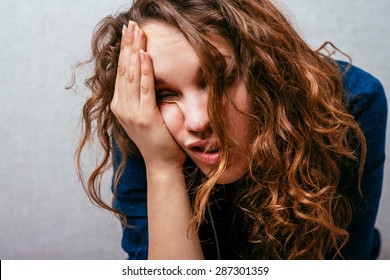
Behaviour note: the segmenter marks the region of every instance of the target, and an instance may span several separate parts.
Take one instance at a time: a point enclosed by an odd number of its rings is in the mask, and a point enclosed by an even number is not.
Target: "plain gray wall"
[[[0,259],[124,259],[125,255],[120,248],[121,230],[115,217],[91,204],[76,177],[73,164],[73,154],[79,134],[78,123],[82,104],[85,96],[64,90],[64,86],[70,81],[72,64],[88,55],[90,38],[93,28],[100,19],[126,5],[126,1],[89,0],[79,1],[45,0],[2,0],[0,4],[0,105],[1,137],[0,156]],[[285,0],[279,2],[290,10],[295,23],[300,32],[315,49],[325,41],[331,41],[353,58],[354,64],[365,69],[381,80],[388,94],[390,93],[389,67],[390,33],[388,15],[390,11],[390,1],[340,0],[315,1],[311,0]],[[386,164],[383,194],[377,224],[383,235],[382,259],[390,259],[390,221],[389,160]],[[105,181],[105,194],[109,194],[109,173]]]

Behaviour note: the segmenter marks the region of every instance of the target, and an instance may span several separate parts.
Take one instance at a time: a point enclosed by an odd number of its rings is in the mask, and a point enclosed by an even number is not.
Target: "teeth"
[[[213,153],[218,151],[220,149],[217,147],[212,147],[214,148],[210,148],[204,151],[206,153]]]
[[[198,152],[207,153],[214,153],[219,151],[219,148],[218,147],[214,148],[211,148],[205,149],[201,147],[194,147],[194,149],[200,151]]]
[[[214,153],[219,152],[219,146],[217,145],[207,145],[203,146],[204,145],[200,146],[196,146],[192,147],[193,150],[198,152],[205,153]]]

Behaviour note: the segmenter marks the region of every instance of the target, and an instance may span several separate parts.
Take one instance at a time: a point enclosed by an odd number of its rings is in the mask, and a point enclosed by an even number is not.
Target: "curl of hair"
[[[361,177],[364,164],[366,147],[364,137],[359,126],[347,109],[343,93],[342,74],[333,59],[319,50],[312,50],[301,38],[278,8],[270,0],[136,0],[128,11],[104,18],[98,25],[92,38],[92,56],[89,62],[94,62],[93,75],[85,81],[92,94],[83,107],[84,133],[76,153],[77,168],[82,178],[80,155],[86,143],[96,134],[104,152],[104,157],[84,185],[92,201],[98,205],[120,214],[100,198],[101,176],[112,164],[112,136],[115,140],[122,156],[114,181],[115,187],[124,168],[128,156],[138,152],[135,146],[121,127],[110,110],[110,103],[113,96],[120,45],[122,26],[132,20],[144,25],[150,22],[161,22],[177,27],[197,52],[209,91],[208,111],[212,128],[220,140],[222,157],[221,165],[198,189],[193,205],[192,230],[197,230],[202,222],[210,194],[229,161],[229,147],[236,145],[224,127],[225,119],[222,103],[227,97],[224,90],[234,81],[240,79],[244,80],[252,105],[253,112],[248,117],[255,129],[249,153],[250,163],[248,173],[239,181],[241,190],[237,202],[249,229],[248,241],[253,245],[243,258],[298,259],[318,259],[342,257],[341,250],[348,240],[349,235],[346,229],[351,219],[352,208],[347,196],[348,191],[339,185],[342,168],[349,168],[357,170],[355,175]],[[222,37],[231,48],[234,58],[225,64],[223,57],[209,41],[212,34]]]

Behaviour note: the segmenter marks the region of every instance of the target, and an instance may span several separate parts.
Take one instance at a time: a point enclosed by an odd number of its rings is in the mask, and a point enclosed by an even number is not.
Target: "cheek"
[[[249,150],[250,141],[251,141],[254,129],[250,122],[248,118],[235,110],[229,114],[228,127],[231,136],[233,137],[237,144],[236,149],[242,153],[246,154]]]
[[[250,119],[247,115],[251,113],[250,99],[243,83],[240,83],[233,87],[234,93],[234,97],[232,101],[234,104],[227,102],[225,108],[226,115],[228,116],[228,128],[235,139],[235,140],[239,142],[240,146],[244,146],[246,147],[241,147],[246,149],[251,137],[251,135],[253,132],[253,127],[250,123]]]
[[[179,139],[180,132],[184,124],[184,121],[183,116],[177,104],[165,104],[161,106],[160,107],[160,111],[166,126],[167,126],[168,130],[172,136],[177,142]]]

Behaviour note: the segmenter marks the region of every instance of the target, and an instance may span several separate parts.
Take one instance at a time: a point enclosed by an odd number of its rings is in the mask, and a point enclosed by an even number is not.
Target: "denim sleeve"
[[[118,183],[116,196],[113,203],[114,208],[125,214],[127,218],[127,226],[123,228],[122,243],[122,247],[127,254],[129,259],[147,259],[148,245],[148,234],[147,211],[147,206],[146,201],[147,197],[146,186],[146,172],[144,162],[141,156],[134,156],[128,158],[124,172],[120,178]],[[115,159],[113,167],[115,173],[121,160],[121,156],[119,150],[113,142],[115,154]],[[114,185],[112,180],[112,190]]]
[[[357,68],[353,68],[349,79],[346,84],[349,89],[349,109],[362,128],[367,144],[367,155],[362,178],[361,185],[362,197],[358,193],[354,196],[353,205],[353,215],[351,223],[348,229],[350,233],[350,239],[343,251],[348,259],[373,259],[377,257],[379,252],[380,242],[379,232],[374,228],[379,205],[382,188],[385,157],[385,144],[387,113],[387,102],[383,87],[380,82],[368,74]]]

